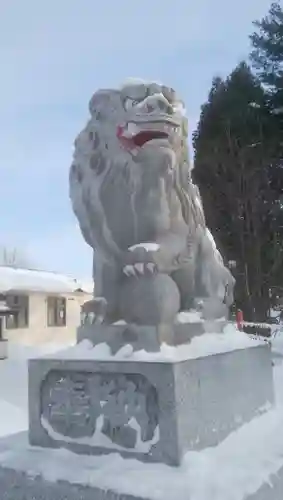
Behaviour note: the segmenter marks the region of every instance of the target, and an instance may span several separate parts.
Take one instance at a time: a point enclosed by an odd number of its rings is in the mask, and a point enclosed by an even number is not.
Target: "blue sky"
[[[21,248],[37,266],[82,277],[91,276],[91,252],[80,235],[68,198],[68,171],[71,160],[73,140],[88,118],[87,106],[90,96],[98,87],[118,85],[129,76],[162,81],[176,88],[186,102],[191,132],[195,127],[198,119],[200,107],[207,97],[212,77],[216,74],[226,75],[249,51],[248,36],[252,29],[252,21],[266,14],[271,3],[266,0],[247,0],[239,3],[226,0],[135,0],[41,0],[0,0],[0,53],[1,67],[0,94],[0,214],[0,245]]]

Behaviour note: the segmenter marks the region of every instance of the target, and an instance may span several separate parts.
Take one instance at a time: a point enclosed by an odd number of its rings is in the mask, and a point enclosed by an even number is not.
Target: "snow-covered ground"
[[[275,325],[277,326],[273,329],[272,340],[271,338],[272,351],[275,356],[282,356],[283,358],[283,324],[279,324],[281,325]]]
[[[278,356],[274,368],[274,379],[277,401],[276,408],[261,416],[234,432],[218,446],[198,452],[188,452],[181,468],[173,468],[160,464],[144,464],[135,460],[125,460],[116,454],[103,457],[88,457],[78,456],[66,450],[51,450],[27,449],[26,435],[20,432],[27,429],[27,358],[55,352],[60,346],[50,345],[38,348],[10,345],[9,359],[0,362],[0,462],[7,465],[15,466],[20,469],[28,468],[41,474],[47,479],[55,482],[58,478],[115,489],[123,493],[143,495],[158,500],[209,500],[243,500],[246,495],[254,493],[266,481],[283,466],[283,362]],[[283,334],[278,336],[276,343],[278,352],[283,354]],[[6,436],[19,433],[15,438],[7,440]]]
[[[27,359],[52,352],[61,348],[57,345],[49,344],[43,346],[37,347],[9,344],[9,358],[6,360],[0,360],[0,437],[11,434],[27,429],[27,424],[28,420],[27,415],[28,387],[27,370]]]

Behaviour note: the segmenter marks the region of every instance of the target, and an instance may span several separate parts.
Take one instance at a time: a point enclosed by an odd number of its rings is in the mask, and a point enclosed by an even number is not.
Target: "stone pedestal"
[[[29,360],[29,432],[0,439],[0,490],[2,500],[125,500],[154,500],[157,491],[162,500],[188,500],[195,498],[191,483],[197,479],[192,476],[186,460],[179,467],[186,452],[218,445],[229,433],[268,409],[274,400],[270,348],[267,344],[259,345],[255,344],[250,347],[197,358],[188,355],[188,346],[171,350],[172,356],[163,359],[159,354],[144,355],[144,360],[119,359],[112,356],[107,359],[94,358],[90,350],[87,356],[82,356],[79,346],[43,358]],[[256,493],[246,496],[247,500],[279,500],[283,475],[281,469],[270,481],[276,488],[271,491],[270,485],[262,485]],[[201,488],[209,488],[203,475]]]
[[[63,447],[78,453],[95,455],[116,452],[126,458],[137,458],[143,461],[153,461],[178,466],[186,452],[216,445],[232,431],[269,407],[273,402],[273,386],[270,348],[266,344],[195,359],[178,358],[154,361],[150,360],[139,361],[107,359],[84,359],[76,356],[76,347],[66,355],[59,352],[55,356],[29,360],[29,436],[31,445],[45,447]]]

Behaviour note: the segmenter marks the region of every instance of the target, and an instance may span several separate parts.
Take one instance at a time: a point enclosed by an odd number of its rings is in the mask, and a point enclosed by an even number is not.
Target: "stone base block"
[[[104,454],[116,452],[127,458],[137,458],[143,461],[163,462],[170,465],[179,465],[186,451],[197,450],[216,445],[235,429],[269,407],[274,398],[270,347],[265,344],[196,359],[185,359],[157,361],[137,361],[109,359],[105,360],[91,359],[60,359],[60,352],[48,358],[31,359],[29,363],[29,438],[32,445],[57,448],[64,447],[77,453],[88,454]]]

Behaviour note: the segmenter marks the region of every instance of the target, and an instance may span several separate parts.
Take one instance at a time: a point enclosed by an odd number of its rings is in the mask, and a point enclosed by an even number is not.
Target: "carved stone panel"
[[[41,422],[51,437],[68,442],[83,442],[95,446],[117,447],[139,451],[140,445],[156,442],[158,426],[158,398],[156,390],[142,374],[96,373],[52,370],[42,383],[41,392]],[[141,449],[140,451],[149,451]]]

